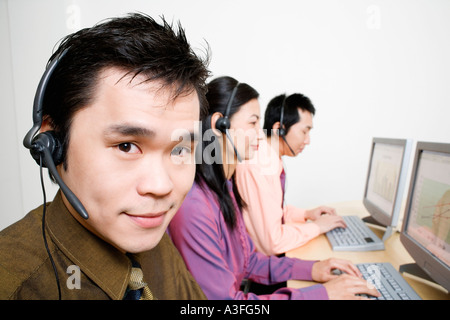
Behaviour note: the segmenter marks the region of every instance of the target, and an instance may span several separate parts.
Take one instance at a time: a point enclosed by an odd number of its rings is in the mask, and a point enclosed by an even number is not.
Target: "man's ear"
[[[279,122],[275,122],[272,127],[272,132],[278,135],[278,134],[280,127],[280,122],[278,121]]]
[[[275,122],[272,127],[272,130],[278,130],[280,127],[280,122],[278,121],[279,122]]]
[[[43,132],[50,131],[54,130],[54,129],[51,118],[49,116],[45,116],[42,121],[42,122],[40,130],[41,134]]]

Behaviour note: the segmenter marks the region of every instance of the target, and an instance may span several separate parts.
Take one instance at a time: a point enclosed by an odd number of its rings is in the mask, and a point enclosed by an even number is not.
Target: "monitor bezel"
[[[370,216],[379,224],[385,227],[396,227],[398,222],[403,201],[404,194],[407,176],[408,176],[408,168],[411,154],[412,144],[412,139],[404,139],[386,138],[374,137],[372,140],[370,157],[367,172],[366,181],[363,198],[363,203]],[[375,146],[378,143],[400,146],[403,146],[403,152],[400,171],[399,180],[396,188],[394,200],[394,205],[391,212],[388,215],[375,204],[368,199],[367,195],[369,186],[369,182]]]
[[[415,189],[415,182],[417,178],[417,172],[422,153],[425,151],[433,152],[446,153],[450,155],[450,144],[430,142],[418,142],[414,158],[413,168],[411,174],[410,184],[402,227],[400,237],[400,241],[419,267],[435,281],[449,291],[450,291],[450,267],[445,265],[444,263],[425,248],[416,240],[406,232],[406,231],[410,217],[410,211],[412,206],[412,202]]]

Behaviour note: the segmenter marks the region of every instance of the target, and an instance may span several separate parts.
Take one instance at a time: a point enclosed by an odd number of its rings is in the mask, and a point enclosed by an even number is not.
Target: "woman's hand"
[[[312,271],[312,277],[314,281],[319,282],[325,282],[329,281],[338,277],[338,275],[332,272],[336,269],[340,270],[341,273],[345,273],[362,279],[362,274],[354,264],[347,260],[331,258],[326,260],[316,262],[313,266]]]
[[[364,294],[377,297],[380,296],[379,292],[371,285],[367,281],[363,279],[361,274],[357,267],[347,260],[337,259],[333,258],[317,262],[313,265],[312,272],[312,277],[315,282],[324,282],[324,286],[330,299],[367,299],[366,297],[358,296],[358,294]],[[341,275],[334,273],[335,268],[340,271]]]

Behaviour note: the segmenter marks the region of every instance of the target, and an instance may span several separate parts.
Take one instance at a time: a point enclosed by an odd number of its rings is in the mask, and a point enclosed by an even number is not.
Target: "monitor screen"
[[[405,215],[401,238],[405,247],[416,262],[429,276],[450,291],[450,163],[450,144],[418,143]]]
[[[380,224],[387,226],[396,226],[399,213],[403,198],[411,148],[411,140],[373,138],[371,153],[364,197],[364,201],[365,206],[373,218]]]

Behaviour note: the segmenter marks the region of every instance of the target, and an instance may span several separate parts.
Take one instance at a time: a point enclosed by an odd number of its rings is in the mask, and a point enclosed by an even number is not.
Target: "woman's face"
[[[229,132],[235,146],[242,160],[249,160],[253,157],[259,146],[259,142],[264,136],[263,132],[260,126],[260,105],[258,99],[253,99],[241,106],[238,112],[232,115],[230,119],[230,128]],[[235,154],[233,148],[227,139],[227,154]]]

